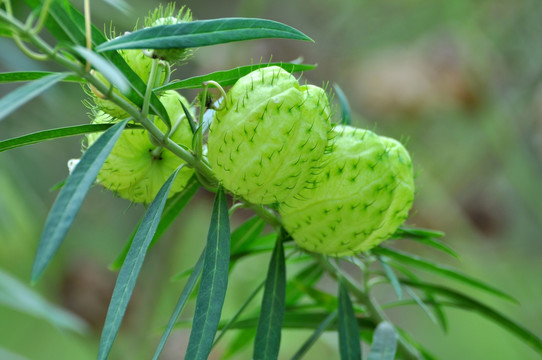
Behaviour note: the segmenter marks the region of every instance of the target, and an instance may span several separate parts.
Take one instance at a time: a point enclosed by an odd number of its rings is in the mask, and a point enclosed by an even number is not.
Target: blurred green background
[[[273,39],[200,48],[193,60],[173,73],[181,78],[271,59],[289,61],[302,56],[305,63],[318,63],[317,69],[302,76],[307,81],[318,85],[338,83],[349,99],[354,115],[354,124],[403,141],[412,154],[417,172],[417,197],[408,224],[445,231],[445,242],[458,251],[462,259],[454,262],[435,253],[423,253],[429,257],[457,267],[513,295],[520,302],[518,306],[473,293],[542,337],[542,240],[542,21],[542,2],[534,0],[395,0],[368,1],[340,0],[328,1],[255,0],[221,1],[202,0],[181,2],[192,9],[196,19],[237,16],[269,18],[294,26],[315,39],[315,44]],[[70,310],[90,324],[82,335],[4,304],[0,295],[0,348],[28,359],[93,359],[116,274],[106,269],[121,250],[144,210],[96,186],[90,193],[60,251],[35,289],[51,302]],[[0,154],[0,269],[27,283],[39,234],[56,194],[51,188],[67,176],[66,162],[81,155],[81,138],[72,138],[16,149]],[[111,359],[149,359],[184,283],[169,281],[171,276],[194,264],[205,240],[213,197],[201,191],[159,244],[148,256]],[[537,359],[536,353],[505,331],[476,314],[449,310],[450,330],[447,335],[420,310],[414,307],[389,311],[393,320],[414,334],[415,338],[441,359]],[[0,123],[0,140],[39,130],[88,122],[87,110],[83,105],[84,93],[78,84],[60,84]],[[267,256],[243,262],[232,274],[224,314],[231,315],[264,275]],[[133,29],[136,17],[142,19],[159,1],[131,0],[132,12],[123,13],[102,1],[92,1],[94,23],[107,29],[112,21],[119,33]],[[24,56],[9,39],[0,39],[0,71],[57,69],[54,64],[33,62]],[[307,359],[331,359],[337,354],[336,334],[325,335]],[[173,333],[162,359],[180,359],[189,332],[183,330]],[[304,331],[289,331],[283,334],[283,353],[296,348],[311,333]],[[16,12],[25,16],[28,11],[22,1],[15,0]],[[234,226],[250,214],[241,212],[232,222]],[[0,359],[15,359],[19,357],[0,353]],[[15,87],[1,85],[0,95]],[[390,296],[385,288],[380,295],[383,300]],[[222,358],[220,345],[213,355]],[[427,251],[412,246],[410,251]]]

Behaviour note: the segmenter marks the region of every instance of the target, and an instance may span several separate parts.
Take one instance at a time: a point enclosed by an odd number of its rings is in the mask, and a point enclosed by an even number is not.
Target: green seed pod
[[[145,55],[142,50],[138,49],[132,50],[120,50],[118,51],[131,69],[146,83],[148,83],[151,71],[153,59]],[[121,108],[110,100],[108,100],[106,96],[97,90],[94,86],[90,85],[91,95],[98,109],[111,116],[118,119],[122,119],[128,117],[128,114]],[[110,84],[101,73],[97,72],[92,73],[100,80],[106,84]],[[130,101],[120,93],[118,89],[112,90],[118,95],[122,96],[125,100]],[[165,79],[166,73],[162,72],[160,81],[160,85]]]
[[[152,27],[164,25],[172,25],[192,21],[192,14],[190,10],[184,6],[179,10],[176,16],[173,15],[175,10],[173,5],[169,5],[164,9],[160,6],[156,11],[144,20],[147,27]],[[195,52],[190,48],[167,48],[165,49],[153,49],[152,54],[153,58],[157,58],[165,61],[171,63],[179,62],[187,59]]]
[[[216,112],[210,130],[208,141],[208,157],[212,168],[217,178],[229,191],[255,204],[269,204],[284,201],[306,187],[310,187],[318,162],[326,147],[330,123],[330,109],[327,96],[323,89],[310,85],[300,86],[294,76],[279,67],[274,66],[259,69],[243,77],[231,88],[223,104],[224,108]]]
[[[151,142],[146,130],[125,130],[118,140],[105,162],[97,177],[97,182],[106,188],[115,192],[122,197],[138,203],[150,203],[154,198],[163,184],[176,168],[183,163],[181,159],[166,149],[159,148]],[[173,125],[173,132],[170,136],[171,140],[186,147],[191,147],[192,139],[192,132],[181,105],[181,100],[188,109],[189,105],[186,99],[174,91],[167,91],[159,98],[169,115]],[[169,196],[182,190],[194,172],[192,168],[184,167],[179,173],[171,189]],[[116,121],[108,115],[102,112],[96,116],[93,123],[106,123]],[[101,134],[88,134],[87,139],[89,147]],[[154,122],[162,131],[166,130],[165,124],[155,116]]]
[[[317,179],[314,189],[306,189],[295,198],[281,205],[279,209],[285,227],[300,247],[310,251],[336,256],[352,255],[373,248],[389,237],[406,218],[414,198],[414,184],[411,160],[407,151],[400,143],[392,139],[378,136],[371,131],[339,125],[333,129],[332,150],[322,157],[323,168]]]

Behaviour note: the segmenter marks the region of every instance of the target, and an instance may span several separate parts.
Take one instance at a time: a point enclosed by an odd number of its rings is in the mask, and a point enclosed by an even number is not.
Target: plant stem
[[[376,325],[384,321],[389,321],[386,314],[383,311],[369,294],[361,290],[359,286],[349,275],[342,272],[340,268],[330,262],[328,258],[319,254],[312,254],[316,260],[328,274],[336,280],[338,280],[339,276],[343,279],[351,294],[355,296],[360,303],[364,304],[367,310],[367,315]],[[411,360],[420,359],[421,357],[418,351],[411,346],[405,339],[399,336],[398,345],[397,349],[405,359]]]

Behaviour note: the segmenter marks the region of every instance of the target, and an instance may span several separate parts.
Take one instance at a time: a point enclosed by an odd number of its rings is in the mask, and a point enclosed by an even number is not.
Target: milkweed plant
[[[389,319],[386,309],[419,306],[440,327],[447,329],[446,308],[460,308],[486,316],[542,354],[542,341],[528,330],[469,294],[441,284],[447,279],[513,302],[511,296],[455,269],[393,247],[401,239],[417,242],[452,256],[458,255],[441,240],[443,233],[404,225],[416,193],[412,159],[402,142],[351,125],[347,98],[336,84],[333,89],[306,83],[300,74],[315,67],[299,62],[274,62],[254,64],[176,80],[171,79],[172,70],[189,62],[196,48],[232,42],[271,38],[312,41],[307,35],[287,25],[270,20],[247,18],[194,19],[189,9],[170,6],[156,8],[138,27],[122,34],[104,33],[91,24],[89,0],[81,13],[66,0],[23,0],[32,11],[26,20],[14,17],[11,0],[2,0],[0,11],[0,35],[11,38],[25,55],[37,61],[57,62],[64,72],[12,72],[0,74],[0,82],[26,82],[0,100],[0,120],[61,81],[81,82],[81,95],[90,110],[90,123],[42,131],[0,141],[0,152],[70,135],[82,137],[83,156],[69,160],[69,173],[45,222],[32,269],[32,282],[36,282],[53,259],[91,186],[101,186],[127,201],[143,205],[147,210],[117,261],[119,271],[97,351],[98,359],[108,359],[147,252],[181,213],[191,211],[187,205],[199,187],[216,194],[206,244],[200,258],[183,273],[186,283],[169,320],[163,318],[164,328],[153,358],[158,359],[187,302],[195,301],[185,359],[206,359],[227,332],[242,329],[252,347],[252,359],[302,358],[324,332],[336,332],[337,359],[362,359],[362,342],[368,359],[435,359],[416,339]],[[268,255],[267,276],[245,294],[246,301],[231,318],[221,317],[230,271],[237,261],[264,253]],[[280,347],[282,330],[301,325],[313,333],[290,354]],[[254,216],[235,229],[230,229],[230,215],[238,208],[249,208]],[[396,293],[392,302],[377,302],[373,288],[387,285]],[[335,292],[323,291],[319,284],[323,277],[333,280]],[[431,283],[413,273],[418,268],[433,274]],[[232,358],[244,347],[225,344]],[[262,296],[257,311],[247,311],[248,304]],[[199,90],[193,100],[181,94],[187,89]]]

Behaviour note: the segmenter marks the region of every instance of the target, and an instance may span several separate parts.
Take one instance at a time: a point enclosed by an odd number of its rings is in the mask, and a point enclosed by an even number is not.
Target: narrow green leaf
[[[36,281],[52,258],[63,240],[77,213],[90,187],[93,183],[99,171],[121,133],[126,125],[127,119],[114,125],[101,136],[87,150],[83,155],[79,163],[67,179],[65,184],[59,194],[47,218],[39,243],[37,252],[32,271],[32,281]]]
[[[21,86],[7,95],[0,99],[0,121],[24,104],[45,91],[68,76],[68,73],[54,73],[40,79]]]
[[[107,3],[123,13],[124,14],[129,13],[133,13],[133,8],[130,4],[123,0],[102,0],[106,3]]]
[[[23,356],[12,352],[0,346],[0,359],[9,360],[29,360],[29,359]]]
[[[274,21],[262,19],[238,18],[223,18],[208,20],[200,20],[170,25],[165,25],[141,29],[114,39],[97,47],[97,51],[103,51],[123,49],[156,49],[201,47],[238,41],[267,38],[281,38],[299,40],[312,41],[308,36],[290,26]]]
[[[438,321],[424,302],[415,292],[408,287],[405,288],[407,292],[411,297],[422,309],[430,319],[432,321],[435,323],[438,323]]]
[[[324,331],[326,331],[330,326],[337,318],[337,311],[333,311],[335,312],[330,313],[315,330],[311,336],[305,341],[297,352],[293,356],[290,360],[300,360],[306,353],[315,343]]]
[[[88,329],[88,325],[81,319],[69,312],[50,303],[38,293],[19,280],[8,273],[0,269],[0,304],[4,305],[16,310],[47,321],[60,328],[84,334]],[[1,355],[0,359],[4,359]]]
[[[187,183],[184,189],[167,200],[159,225],[149,247],[152,248],[183,210],[196,193],[200,186],[200,185],[195,176],[194,175]],[[129,249],[133,240],[139,224],[121,252],[115,260],[109,267],[112,270],[118,270],[124,262]]]
[[[413,280],[401,279],[402,283],[414,287],[432,292],[451,299],[455,302],[454,306],[465,308],[472,311],[475,311],[491,320],[518,337],[537,352],[542,355],[542,339],[541,339],[533,333],[519,324],[479,301],[469,296],[452,289],[437,285],[421,282],[411,281]]]
[[[276,243],[269,265],[258,324],[254,346],[253,359],[260,360],[268,360],[277,359],[280,350],[281,330],[284,317],[285,307],[286,271],[282,236],[278,236]]]
[[[437,250],[442,251],[456,258],[459,258],[459,255],[454,250],[444,243],[436,239],[445,235],[440,232],[436,232],[431,230],[419,229],[399,228],[392,237],[396,239],[408,239],[416,241],[428,246],[432,247]]]
[[[24,71],[20,72],[16,72],[0,73],[0,83],[18,82],[25,81],[31,81],[40,79],[49,75],[58,74],[54,72],[34,71]],[[62,81],[67,82],[86,82],[86,80],[76,76],[70,75],[65,77]]]
[[[86,60],[109,81],[109,83],[118,88],[121,93],[125,93],[129,91],[130,87],[130,84],[121,71],[114,66],[101,56],[86,48],[81,46],[76,46],[72,49],[75,51]]]
[[[379,247],[372,250],[376,253],[387,256],[390,258],[405,264],[413,266],[435,273],[440,274],[461,282],[467,284],[495,295],[513,302],[517,302],[515,299],[501,291],[478,280],[472,278],[452,268],[442,265],[436,264],[415,255],[406,253],[400,251],[382,247]]]
[[[222,328],[220,334],[216,338],[214,342],[213,347],[223,337],[230,328],[239,318],[246,309],[250,303],[256,296],[264,286],[267,283],[263,280],[252,292],[247,298],[237,311],[228,321]]]
[[[283,329],[316,329],[329,314],[327,311],[312,311],[308,310],[303,307],[294,307],[288,309],[284,316]],[[232,329],[254,329],[257,325],[259,321],[259,315],[234,322],[230,327]],[[373,331],[377,324],[365,317],[358,317],[355,319],[360,330]],[[192,321],[178,321],[175,326],[175,328],[186,328],[192,326]],[[331,324],[327,331],[336,331],[338,328],[338,323],[336,322]],[[225,324],[225,322],[220,324],[219,329],[221,329]]]
[[[240,226],[232,233],[231,240],[231,245],[232,253],[238,252],[244,248],[246,244],[250,243],[260,235],[264,228],[266,224],[264,220],[257,216],[254,216],[248,220]]]
[[[33,133],[14,138],[12,138],[0,141],[0,152],[28,145],[39,143],[44,141],[79,135],[97,132],[102,132],[107,130],[115,124],[86,124],[46,130]],[[141,129],[142,127],[138,125],[127,124],[125,129]]]
[[[397,277],[386,261],[385,258],[379,257],[378,258],[378,259],[382,266],[388,279],[392,285],[393,288],[396,293],[399,300],[403,299],[402,298],[402,290],[401,285]]]
[[[293,306],[306,294],[298,286],[298,284],[304,284],[307,286],[311,287],[321,278],[324,273],[323,269],[315,264],[316,263],[312,262],[298,273],[294,278],[289,281],[287,285],[286,298],[286,303],[289,308]]]
[[[117,334],[138,276],[140,271],[150,243],[154,235],[159,222],[171,187],[180,169],[181,168],[177,168],[163,185],[145,213],[123,265],[119,273],[110,303],[101,337],[98,355],[99,360],[107,359]]]
[[[227,348],[225,350],[223,354],[223,359],[236,359],[240,358],[236,355],[253,343],[253,339],[255,336],[255,331],[252,327],[247,329],[242,329],[237,331],[232,340],[231,340],[226,344]]]
[[[394,328],[390,323],[386,322],[381,322],[375,330],[373,337],[373,341],[370,353],[369,352],[368,360],[394,360],[397,346],[398,336]]]
[[[154,355],[152,360],[156,360],[158,359],[169,336],[182,311],[194,288],[201,272],[203,267],[203,261],[205,252],[205,248],[197,262],[194,267],[194,269],[181,293],[180,297],[172,315],[168,324],[161,338]]]
[[[201,360],[207,359],[212,347],[213,341],[219,324],[221,312],[225,297],[228,279],[228,275],[230,244],[230,230],[227,200],[223,189],[219,188],[215,201],[208,235],[202,276],[200,282],[200,286],[196,301],[196,305],[194,318],[185,359],[190,360],[194,359]]]
[[[401,227],[395,232],[404,236],[405,234],[408,235],[415,237],[436,238],[440,238],[444,237],[444,233],[439,231],[426,229],[416,228]]]
[[[339,279],[339,290],[338,327],[339,347],[341,358],[343,360],[361,360],[361,346],[359,338],[359,330],[358,325],[352,304],[348,293],[347,288],[342,279]]]
[[[157,91],[163,91],[177,89],[193,89],[202,88],[205,81],[215,81],[224,87],[232,85],[237,82],[237,80],[255,70],[261,68],[271,66],[278,66],[291,73],[313,70],[317,65],[298,64],[285,62],[275,62],[273,63],[264,63],[237,67],[229,70],[219,71],[200,76],[193,77],[178,81],[175,81],[155,89]]]
[[[350,125],[351,123],[351,111],[350,106],[348,100],[346,96],[338,84],[334,84],[333,86],[336,94],[338,96],[341,107],[341,124],[346,125]]]

